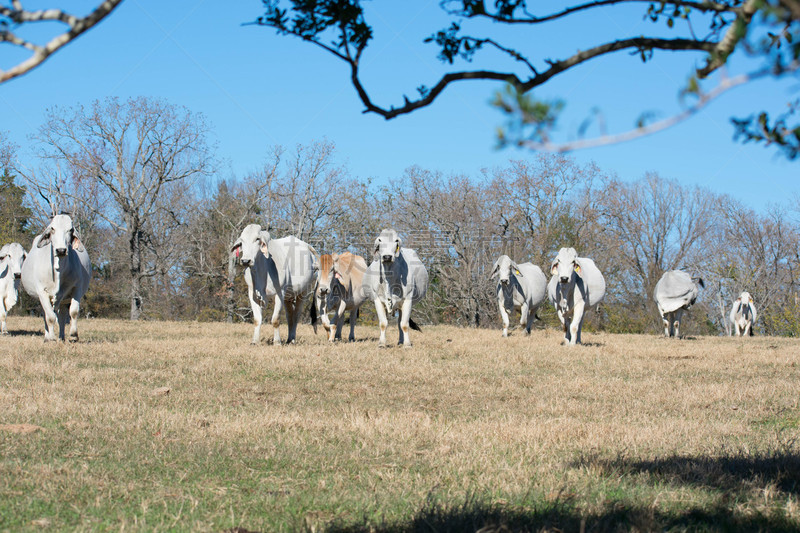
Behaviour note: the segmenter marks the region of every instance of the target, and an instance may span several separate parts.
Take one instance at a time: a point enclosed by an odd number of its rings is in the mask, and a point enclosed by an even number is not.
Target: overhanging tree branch
[[[42,63],[52,54],[94,26],[113,11],[124,0],[105,0],[87,16],[80,18],[58,9],[51,9],[32,11],[24,11],[21,0],[14,0],[11,7],[0,7],[0,43],[6,42],[33,52],[29,58],[7,70],[0,70],[0,83],[4,82],[28,72]],[[10,25],[18,26],[26,23],[49,22],[62,22],[69,26],[69,30],[56,36],[44,45],[39,45],[21,38],[9,29]]]

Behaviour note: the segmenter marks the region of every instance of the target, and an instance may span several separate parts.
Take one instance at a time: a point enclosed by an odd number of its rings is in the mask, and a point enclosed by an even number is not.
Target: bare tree
[[[700,270],[704,262],[697,257],[703,237],[709,232],[714,216],[714,196],[708,191],[699,188],[688,189],[675,182],[651,173],[631,184],[609,179],[601,193],[596,198],[602,215],[601,222],[607,253],[613,254],[605,260],[620,267],[612,278],[613,292],[642,312],[655,317],[651,294],[664,271],[674,269]]]
[[[0,70],[0,83],[4,82],[28,72],[42,63],[55,52],[94,26],[102,20],[121,4],[122,0],[105,0],[87,15],[80,17],[55,8],[37,10],[33,11],[25,10],[22,5],[22,0],[5,0],[5,6],[0,5],[0,43],[7,43],[31,52],[30,57],[6,70]],[[18,30],[21,26],[29,26],[39,23],[51,23],[57,22],[65,25],[69,28],[64,32],[55,36],[43,45],[35,43],[22,37]]]
[[[460,324],[479,326],[492,311],[492,283],[488,278],[493,260],[492,256],[501,243],[496,232],[498,225],[493,211],[490,207],[489,184],[486,180],[473,180],[463,175],[445,176],[416,167],[408,168],[402,178],[394,181],[388,191],[396,200],[397,226],[406,236],[409,245],[419,246],[419,254],[431,271],[436,285],[426,300],[421,303],[423,309],[427,308],[429,317],[435,315]]]
[[[205,307],[212,309],[217,307],[214,302],[223,302],[224,316],[231,323],[238,314],[234,287],[237,270],[235,260],[230,251],[245,225],[252,223],[265,224],[264,204],[268,204],[273,189],[282,151],[277,147],[261,170],[252,173],[242,180],[224,180],[219,182],[213,194],[204,195],[204,209],[198,209],[190,225],[189,238],[191,249],[184,266],[188,276],[201,283],[201,287],[190,291],[197,297],[193,300],[204,302]],[[249,305],[244,305],[245,313],[249,313]]]
[[[547,271],[559,248],[565,246],[573,246],[585,252],[588,244],[586,236],[588,203],[583,201],[585,190],[590,189],[599,176],[599,171],[595,165],[580,166],[572,159],[562,155],[538,154],[531,160],[513,160],[508,168],[495,170],[491,184],[487,192],[492,195],[494,202],[492,209],[499,215],[500,234],[504,243],[502,251],[520,261],[530,261]]]
[[[208,128],[202,116],[160,100],[139,97],[122,102],[116,98],[97,101],[89,108],[51,109],[37,137],[42,147],[42,155],[64,168],[64,186],[59,188],[59,193],[69,198],[73,203],[85,206],[128,241],[127,259],[130,275],[130,319],[137,320],[142,312],[142,284],[145,279],[156,275],[159,270],[158,254],[167,253],[158,244],[171,241],[155,234],[165,229],[156,229],[156,224],[181,225],[181,217],[177,214],[186,198],[175,197],[182,182],[206,175],[211,169],[212,161],[211,150],[206,139]],[[98,205],[95,201],[97,193],[108,200]]]

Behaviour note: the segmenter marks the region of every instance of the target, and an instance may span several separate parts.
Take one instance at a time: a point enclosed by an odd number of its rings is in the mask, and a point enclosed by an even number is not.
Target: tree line
[[[423,322],[499,327],[495,283],[488,275],[500,254],[539,265],[547,273],[559,247],[570,246],[595,260],[609,284],[605,301],[589,318],[587,327],[614,332],[659,332],[661,323],[651,294],[663,271],[679,268],[704,278],[707,284],[684,329],[687,334],[719,334],[728,331],[727,313],[738,292],[749,290],[760,312],[756,332],[775,335],[800,335],[800,227],[796,205],[773,206],[759,213],[727,195],[684,185],[653,172],[631,183],[591,164],[583,165],[564,155],[536,154],[475,175],[454,175],[414,166],[384,184],[356,178],[338,161],[334,144],[324,140],[291,148],[273,147],[265,157],[263,167],[243,177],[221,177],[204,117],[161,100],[109,98],[89,106],[50,110],[33,143],[37,150],[25,162],[0,132],[0,240],[30,246],[31,240],[55,212],[70,212],[93,261],[94,280],[81,306],[91,316],[138,319],[249,320],[250,312],[242,276],[229,250],[245,225],[258,222],[277,237],[293,234],[323,253],[351,251],[372,260],[372,243],[382,228],[395,227],[409,247],[416,248],[432,275],[428,296],[417,309]],[[546,304],[539,313],[544,323],[557,324],[553,310]],[[21,303],[21,313],[35,309],[35,302]]]

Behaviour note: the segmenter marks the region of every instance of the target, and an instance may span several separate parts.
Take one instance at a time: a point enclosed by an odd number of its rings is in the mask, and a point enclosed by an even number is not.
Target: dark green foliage
[[[31,241],[36,231],[30,227],[31,211],[24,203],[26,188],[15,183],[14,177],[6,169],[0,177],[0,245],[13,242],[19,242],[25,249],[29,248]]]

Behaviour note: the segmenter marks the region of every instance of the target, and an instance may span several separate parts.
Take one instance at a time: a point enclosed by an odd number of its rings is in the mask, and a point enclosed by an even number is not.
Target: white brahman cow
[[[537,309],[546,296],[547,288],[547,279],[540,267],[529,262],[517,264],[506,255],[501,255],[495,263],[490,278],[498,277],[498,283],[496,289],[498,304],[503,324],[502,337],[508,337],[509,317],[516,309],[520,309],[520,326],[525,327],[525,333],[529,335]]]
[[[312,309],[312,313],[318,312],[324,328],[328,334],[330,341],[341,340],[345,311],[350,311],[350,333],[348,338],[351,342],[355,340],[354,330],[359,310],[366,297],[363,287],[363,281],[365,273],[368,267],[364,258],[349,252],[341,254],[323,254],[319,260],[319,271]],[[332,323],[328,317],[328,313],[332,309],[334,313]],[[315,323],[316,315],[312,314],[312,323]]]
[[[22,268],[23,263],[27,255],[23,247],[18,243],[11,243],[3,246],[0,250],[0,334],[8,334],[6,319],[8,313],[18,300],[18,294]]]
[[[733,334],[737,336],[754,335],[752,328],[757,318],[757,311],[751,297],[750,293],[745,291],[741,293],[739,297],[734,302],[729,317],[734,326]]]
[[[56,326],[58,326],[58,339],[65,340],[65,325],[70,322],[69,341],[78,341],[77,322],[81,299],[88,289],[91,277],[91,265],[88,253],[78,237],[71,218],[64,213],[54,217],[42,233],[35,238],[22,267],[21,280],[23,287],[30,296],[38,298],[43,309],[45,326],[45,341],[56,341]]]
[[[698,285],[704,288],[704,281],[700,278],[692,278],[688,273],[678,270],[671,270],[664,273],[656,285],[654,293],[654,298],[663,321],[665,337],[680,337],[679,330],[683,312],[691,307],[695,302],[699,293]]]
[[[246,268],[244,274],[255,325],[252,344],[258,344],[260,340],[260,331],[262,320],[262,308],[266,308],[271,298],[275,302],[271,322],[273,329],[273,344],[277,345],[281,343],[279,331],[281,309],[285,307],[288,326],[287,344],[295,341],[297,328],[305,296],[312,293],[317,266],[316,253],[308,244],[292,236],[272,240],[269,233],[257,224],[249,224],[243,231],[233,246],[232,251]]]
[[[581,342],[581,329],[586,308],[595,306],[601,302],[604,296],[606,287],[604,277],[591,258],[578,257],[575,248],[561,248],[551,266],[551,272],[552,276],[548,284],[548,293],[550,301],[555,307],[564,330],[563,344],[574,345]]]
[[[394,229],[384,229],[374,242],[374,252],[375,260],[370,265],[365,276],[364,284],[366,296],[374,300],[379,322],[380,331],[379,346],[386,347],[386,330],[388,322],[387,316],[399,308],[400,314],[398,322],[400,344],[407,348],[411,347],[409,328],[421,330],[410,318],[412,305],[424,297],[428,286],[428,274],[424,265],[414,250],[402,247],[402,241]]]

